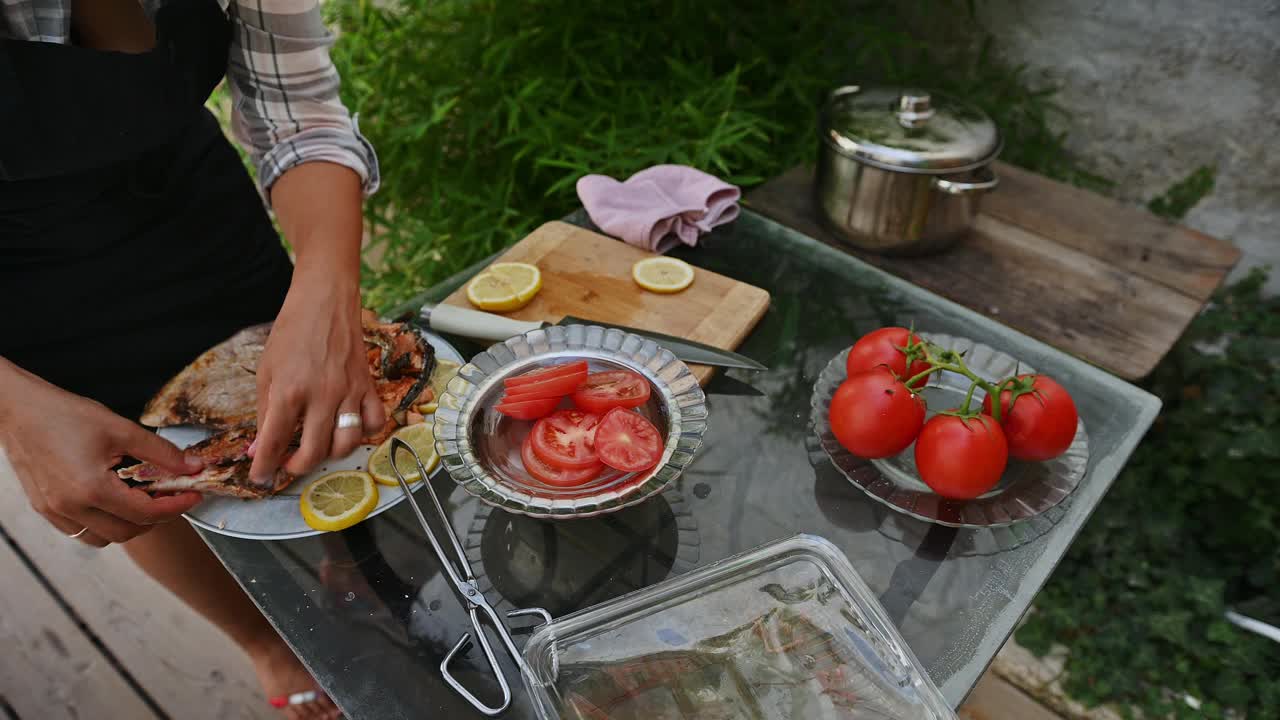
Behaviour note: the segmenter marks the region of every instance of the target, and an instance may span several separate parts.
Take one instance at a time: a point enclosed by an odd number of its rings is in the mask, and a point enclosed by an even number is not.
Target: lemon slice
[[[541,289],[541,274],[536,266],[522,263],[497,263],[475,277],[467,286],[467,297],[472,304],[483,310],[494,312],[504,312],[516,310],[527,304]]]
[[[495,263],[488,268],[487,272],[498,275],[508,281],[512,287],[517,289],[516,295],[522,302],[528,302],[539,292],[542,286],[542,277],[538,266],[526,263],[509,262],[505,263]]]
[[[632,275],[635,282],[643,288],[656,293],[673,293],[681,291],[688,287],[694,280],[694,269],[689,264],[674,258],[660,256],[645,259],[633,264]]]
[[[435,439],[432,425],[421,423],[404,427],[396,432],[392,438],[399,438],[409,444],[418,454],[427,472],[431,473],[439,463],[439,457],[434,448]],[[368,462],[369,473],[378,484],[393,486],[399,486],[391,461],[391,437],[372,453]],[[406,481],[412,484],[422,479],[416,464],[408,454],[403,452],[398,455],[399,467]]]
[[[461,364],[448,360],[438,359],[429,380],[429,385],[433,392],[434,401],[438,403],[445,394],[445,390],[450,381],[456,376]]]
[[[300,498],[300,508],[303,519],[312,528],[325,531],[338,531],[353,526],[367,517],[378,506],[379,494],[376,485],[370,473],[359,471],[339,471],[322,476],[307,486]]]

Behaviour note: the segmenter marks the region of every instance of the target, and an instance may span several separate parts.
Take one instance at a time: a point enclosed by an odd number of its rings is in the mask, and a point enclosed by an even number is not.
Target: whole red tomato
[[[885,367],[876,367],[850,377],[836,390],[829,411],[829,418],[833,433],[843,447],[859,457],[871,459],[893,456],[907,448],[919,433],[924,421],[926,407],[923,399],[912,392]]]
[[[924,426],[916,442],[915,461],[921,479],[937,494],[950,499],[970,499],[983,495],[997,484],[1006,467],[1008,459],[1008,445],[1000,425],[987,415],[964,419],[951,415],[940,415],[930,419]]]
[[[906,354],[899,348],[904,348],[910,343],[919,343],[921,338],[910,333],[909,329],[898,327],[887,327],[875,330],[861,337],[851,348],[846,365],[847,375],[851,377],[858,373],[882,365],[887,366],[896,376],[905,381],[929,369],[928,363],[922,360],[915,360],[908,366]],[[918,388],[927,383],[927,378],[916,382],[913,387]]]
[[[1052,459],[1066,451],[1071,444],[1077,431],[1078,415],[1074,402],[1066,390],[1051,378],[1041,375],[1022,375],[1017,380],[1023,388],[1029,388],[1030,392],[1019,395],[1010,408],[1011,390],[1001,392],[1001,423],[1008,442],[1010,455],[1020,460],[1041,461]],[[992,403],[990,396],[983,401],[983,412],[991,415]]]

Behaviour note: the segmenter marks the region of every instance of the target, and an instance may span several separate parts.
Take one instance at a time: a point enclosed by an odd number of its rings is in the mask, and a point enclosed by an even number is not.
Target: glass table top
[[[821,536],[838,545],[874,592],[951,705],[959,705],[993,658],[1155,417],[1158,399],[1092,366],[862,263],[846,254],[747,211],[737,221],[712,233],[701,247],[672,253],[694,264],[764,288],[772,294],[772,308],[739,351],[770,366],[764,373],[733,370],[717,375],[706,388],[711,415],[703,451],[675,485],[650,501],[601,518],[554,522],[513,515],[479,504],[440,472],[432,479],[470,558],[481,589],[499,610],[541,605],[557,617],[799,531]],[[1058,380],[1073,394],[1090,438],[1089,471],[1072,496],[1044,516],[1006,528],[974,530],[930,525],[898,513],[866,495],[839,473],[818,445],[809,423],[812,384],[829,359],[870,329],[890,324],[967,337],[1003,350]],[[481,717],[440,677],[439,662],[471,623],[407,506],[403,504],[345,532],[291,541],[257,542],[204,533],[205,539],[350,718]],[[454,672],[481,696],[492,700],[497,689],[474,647]],[[517,697],[504,718],[534,718],[513,663],[501,656]],[[421,301],[441,299],[465,280],[459,276],[423,294]],[[478,345],[450,338],[465,357],[482,349]],[[581,210],[568,220],[589,226]]]

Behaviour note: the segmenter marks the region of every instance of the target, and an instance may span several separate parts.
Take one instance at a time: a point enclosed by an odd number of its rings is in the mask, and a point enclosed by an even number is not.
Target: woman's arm
[[[234,103],[233,132],[252,156],[263,193],[274,203],[274,184],[292,167],[317,160],[350,168],[358,177],[365,196],[375,191],[380,180],[375,150],[359,133],[356,124],[339,97],[340,79],[328,53],[334,37],[323,23],[317,0],[231,0],[228,10],[234,25],[226,78]]]
[[[293,167],[278,179],[273,192],[275,211],[284,234],[297,253],[291,287],[271,333],[257,373],[259,433],[251,477],[271,477],[283,457],[298,421],[304,425],[301,446],[284,467],[296,475],[307,471],[330,456],[343,456],[355,449],[364,433],[361,427],[335,428],[338,414],[350,412],[361,415],[365,433],[381,428],[385,414],[372,385],[361,330],[359,287],[362,197],[359,177],[347,167],[323,162],[310,162]]]
[[[384,411],[373,390],[361,333],[359,291],[362,198],[378,187],[377,158],[338,96],[339,78],[327,52],[334,38],[322,22],[318,0],[231,0],[228,9],[234,28],[227,78],[234,102],[233,129],[238,139],[251,151],[264,195],[273,207],[285,238],[297,253],[291,287],[270,335],[258,372],[258,417],[260,429],[251,476],[268,478],[281,461],[298,422],[304,426],[301,447],[285,466],[292,473],[306,472],[331,455],[346,455],[359,443],[362,428],[335,428],[337,415],[350,412],[361,415],[363,427],[371,432],[382,426]]]

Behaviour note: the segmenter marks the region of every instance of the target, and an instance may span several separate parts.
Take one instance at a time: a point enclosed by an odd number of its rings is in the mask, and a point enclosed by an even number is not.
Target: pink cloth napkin
[[[740,189],[695,168],[679,165],[657,165],[638,172],[623,182],[601,175],[586,175],[577,182],[578,195],[593,222],[605,232],[633,245],[653,252],[664,253],[680,242],[695,247],[699,235],[736,218],[739,212]]]

